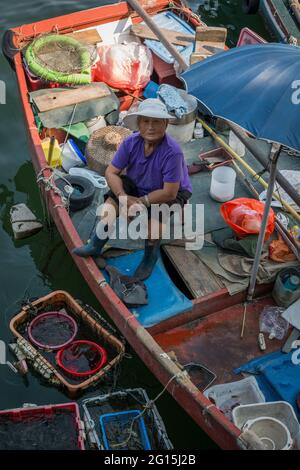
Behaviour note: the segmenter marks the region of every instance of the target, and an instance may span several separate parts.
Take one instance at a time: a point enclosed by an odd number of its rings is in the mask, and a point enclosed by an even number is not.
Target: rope
[[[184,376],[186,375],[186,371],[181,371],[173,375],[169,380],[165,386],[153,400],[149,400],[149,401],[144,407],[143,411],[133,418],[128,432],[129,434],[128,438],[122,442],[120,443],[114,444],[110,444],[112,448],[117,447],[123,447],[128,443],[131,438],[133,434],[133,427],[136,420],[137,420],[145,414],[148,409],[152,408],[155,403],[165,392],[170,384],[175,378],[179,378],[181,376],[185,377]]]
[[[39,173],[37,176],[37,180],[36,180],[38,184],[43,184],[44,186],[45,191],[47,192],[51,190],[62,199],[62,204],[56,205],[55,204],[54,208],[61,207],[66,209],[69,210],[69,205],[71,193],[68,196],[68,198],[66,198],[63,192],[57,187],[53,181],[53,179],[55,174],[55,170],[51,168],[52,172],[48,178],[43,176],[42,174],[45,168],[45,166]],[[60,177],[71,187],[72,187],[68,181],[63,177]],[[47,216],[49,213],[49,209],[47,206]]]
[[[282,149],[284,152],[291,156],[300,157],[300,152],[299,152],[288,147],[284,146]]]

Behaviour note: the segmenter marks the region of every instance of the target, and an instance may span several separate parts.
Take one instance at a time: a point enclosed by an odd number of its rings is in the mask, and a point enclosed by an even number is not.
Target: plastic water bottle
[[[234,133],[234,132],[230,130],[229,135],[229,146],[240,156],[244,156],[245,154],[245,147],[243,143],[240,140]]]
[[[204,137],[204,130],[201,123],[199,122],[197,123],[196,124],[194,130],[194,137],[195,139],[199,139]]]

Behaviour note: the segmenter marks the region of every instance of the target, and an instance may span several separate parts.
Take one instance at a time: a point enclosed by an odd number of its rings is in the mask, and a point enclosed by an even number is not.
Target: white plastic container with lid
[[[219,202],[225,202],[231,200],[234,196],[236,175],[235,171],[231,168],[227,166],[223,166],[216,168],[212,171],[210,191],[210,196],[214,199]]]
[[[229,146],[240,156],[244,156],[245,154],[245,147],[243,143],[240,140],[234,133],[232,130],[230,130],[229,135]]]
[[[72,139],[68,139],[66,143],[61,145],[62,155],[62,165],[63,169],[67,172],[69,172],[70,168],[78,166],[83,166],[87,163],[85,158],[81,151],[74,141]]]

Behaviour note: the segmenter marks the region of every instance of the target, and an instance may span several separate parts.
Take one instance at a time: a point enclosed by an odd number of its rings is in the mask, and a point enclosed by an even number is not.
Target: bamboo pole
[[[239,156],[231,147],[202,120],[198,118],[198,120],[202,125],[217,142],[230,153],[230,155],[238,161],[241,165],[245,167],[248,172],[253,176],[257,177],[257,181],[266,189],[268,188],[268,183],[260,176],[258,176],[256,171],[252,169],[252,167],[244,161],[244,159]],[[275,193],[273,193],[273,197],[280,202],[287,211],[300,223],[300,216],[288,203],[283,200]]]

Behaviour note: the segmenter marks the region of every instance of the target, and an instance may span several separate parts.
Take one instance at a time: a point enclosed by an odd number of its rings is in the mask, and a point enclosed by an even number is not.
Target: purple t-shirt
[[[139,197],[158,189],[162,189],[165,182],[170,183],[180,182],[180,190],[187,190],[192,192],[192,188],[183,154],[181,149],[177,142],[170,136],[166,134],[162,141],[149,156],[145,157],[144,150],[144,141],[139,132],[135,132],[124,140],[117,151],[112,161],[112,165],[119,169],[127,169],[126,174],[137,186]]]

